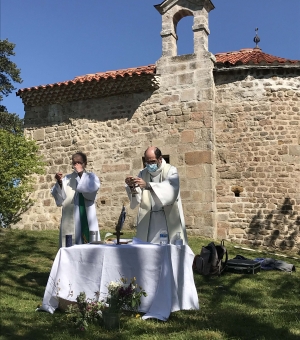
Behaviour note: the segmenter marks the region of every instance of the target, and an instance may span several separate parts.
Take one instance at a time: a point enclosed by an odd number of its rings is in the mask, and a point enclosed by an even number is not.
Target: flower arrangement
[[[147,293],[136,283],[136,278],[131,279],[129,283],[127,283],[127,279],[123,277],[117,281],[113,281],[109,283],[108,287],[108,294],[106,302],[106,306],[105,310],[112,312],[119,312],[121,309],[137,311],[141,303],[141,296],[147,297]]]
[[[108,284],[108,293],[106,299],[99,301],[99,292],[96,292],[94,299],[86,298],[85,292],[81,292],[76,299],[77,305],[69,305],[66,311],[69,315],[68,318],[76,325],[78,329],[83,331],[87,328],[89,323],[98,322],[106,313],[116,314],[114,313],[120,314],[121,310],[126,310],[137,311],[141,303],[142,296],[146,297],[147,295],[145,291],[136,282],[136,278],[131,279],[129,283],[127,283],[127,279],[123,277],[117,281],[113,281]]]
[[[69,305],[65,312],[69,314],[69,318],[74,322],[78,329],[83,331],[87,328],[89,323],[98,322],[101,317],[101,311],[105,307],[105,303],[102,301],[98,301],[99,297],[99,292],[95,292],[95,296],[93,299],[87,298],[85,292],[80,292],[76,299],[77,305]]]

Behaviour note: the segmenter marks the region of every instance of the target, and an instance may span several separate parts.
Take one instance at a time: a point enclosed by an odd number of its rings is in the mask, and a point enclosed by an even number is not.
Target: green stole
[[[82,242],[85,243],[89,243],[89,227],[88,222],[85,205],[85,201],[82,193],[79,193],[79,209],[81,226],[81,230]]]

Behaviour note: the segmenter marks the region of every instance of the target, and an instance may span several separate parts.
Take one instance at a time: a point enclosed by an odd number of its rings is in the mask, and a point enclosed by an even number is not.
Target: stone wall
[[[199,56],[193,55],[160,60],[158,69],[162,74],[172,67],[172,78],[161,76],[163,80],[160,88],[153,92],[123,95],[36,107],[26,107],[25,125],[27,135],[36,139],[47,163],[46,176],[39,176],[34,195],[36,202],[16,227],[30,229],[59,228],[61,213],[50,194],[50,190],[54,183],[54,174],[59,171],[65,174],[71,172],[71,155],[80,149],[88,155],[88,170],[94,171],[100,178],[102,184],[97,200],[97,211],[100,227],[108,230],[115,227],[123,202],[128,206],[128,201],[124,188],[124,181],[126,174],[136,175],[143,166],[142,157],[145,149],[150,145],[155,145],[161,148],[163,154],[169,156],[170,163],[178,168],[181,181],[181,190],[187,226],[190,233],[199,234],[214,237],[216,233],[214,222],[214,192],[213,163],[214,155],[212,150],[213,138],[213,85],[212,70],[213,64],[210,54],[205,53],[199,61]],[[134,226],[137,211],[128,210],[125,228]],[[205,70],[201,73],[200,64],[204,64]],[[209,65],[210,72],[206,71]]]
[[[236,70],[232,72],[216,72],[215,76],[216,92],[216,131],[217,209],[217,220],[218,236],[245,244],[250,244],[299,249],[300,236],[299,232],[300,220],[300,186],[299,182],[300,166],[300,76],[297,70],[269,70]]]
[[[136,173],[142,166],[142,154],[149,142],[147,136],[153,131],[153,127],[144,126],[143,122],[148,119],[143,117],[143,112],[157,100],[155,94],[147,93],[124,95],[99,99],[93,99],[62,104],[56,104],[42,107],[26,107],[25,125],[27,135],[37,140],[41,151],[47,163],[46,175],[39,177],[34,196],[36,203],[24,216],[19,226],[31,229],[37,229],[58,228],[61,215],[61,208],[56,208],[54,200],[50,194],[50,190],[54,183],[54,174],[59,171],[65,174],[71,172],[71,155],[79,150],[86,153],[88,157],[88,164],[87,169],[96,173],[101,181],[101,187],[97,201],[97,213],[100,226],[110,227],[115,224],[125,198],[124,183],[125,175]]]
[[[82,100],[66,99],[63,95],[59,102],[56,93],[62,89],[59,85],[48,90],[42,87],[38,90],[43,96],[27,91],[31,95],[31,105],[38,105],[38,100],[48,100],[41,106],[25,106],[25,125],[27,135],[37,141],[47,163],[46,174],[38,177],[34,195],[36,202],[16,227],[28,229],[50,229],[59,227],[61,210],[55,206],[50,190],[54,183],[54,174],[60,170],[65,174],[71,172],[71,155],[77,151],[86,152],[89,161],[87,169],[96,173],[100,178],[102,184],[97,200],[97,212],[100,228],[110,230],[116,226],[123,202],[128,207],[128,199],[125,193],[124,180],[127,175],[136,175],[143,166],[142,157],[145,149],[151,145],[158,146],[178,170],[181,184],[181,194],[188,233],[214,238],[218,237],[245,243],[299,250],[300,204],[299,176],[300,168],[300,79],[299,68],[286,65],[273,66],[256,65],[221,67],[219,62],[214,66],[215,58],[208,51],[208,12],[214,8],[209,0],[192,2],[183,0],[174,4],[168,1],[156,6],[162,17],[162,56],[156,64],[156,75],[149,74],[147,87],[143,85],[143,78],[127,76],[133,86],[139,80],[138,93],[110,95],[109,90],[117,79],[110,79],[110,88],[104,78],[93,96],[98,98]],[[194,54],[177,56],[177,41],[176,26],[182,17],[193,15]],[[125,228],[134,228],[137,211],[128,210]],[[76,88],[82,97],[89,91],[87,79]],[[149,90],[152,79],[161,84],[154,90]],[[118,93],[122,93],[122,80],[119,79]]]
[[[97,213],[101,228],[110,229],[115,226],[123,202],[129,203],[124,190],[124,177],[129,174],[135,175],[143,167],[142,158],[144,150],[150,145],[158,145],[164,154],[169,156],[171,164],[177,166],[181,180],[181,192],[188,232],[203,236],[224,238],[242,243],[299,250],[300,200],[299,172],[300,168],[300,138],[299,134],[300,108],[299,76],[294,75],[298,72],[286,70],[280,73],[277,69],[251,70],[215,71],[213,83],[212,72],[213,61],[208,53],[203,53],[202,58],[194,54],[182,57],[163,57],[157,64],[161,85],[157,91],[115,96],[40,107],[26,107],[26,130],[28,135],[36,139],[48,164],[46,176],[39,176],[34,195],[36,203],[16,227],[30,229],[58,228],[61,214],[50,194],[50,189],[54,183],[54,175],[58,170],[67,173],[71,171],[71,155],[79,149],[87,153],[89,161],[88,168],[100,177],[102,184],[97,201]],[[134,227],[136,212],[129,209],[125,227]]]
[[[54,183],[54,174],[60,170],[65,174],[71,172],[71,155],[78,150],[87,153],[89,162],[88,168],[96,173],[100,178],[102,185],[97,201],[97,211],[100,227],[108,230],[115,227],[123,203],[129,205],[124,186],[124,180],[127,175],[136,175],[143,166],[142,157],[145,149],[151,145],[158,146],[169,159],[171,164],[177,167],[181,181],[181,193],[188,232],[209,237],[216,237],[215,175],[214,128],[214,86],[213,75],[214,57],[207,51],[208,39],[208,13],[213,7],[210,1],[199,1],[195,4],[188,1],[180,1],[179,5],[169,7],[168,2],[158,6],[162,17],[162,57],[157,63],[155,79],[160,78],[160,86],[157,90],[143,93],[118,95],[101,98],[82,100],[31,107],[25,106],[25,123],[27,135],[37,140],[47,163],[46,175],[38,178],[34,197],[37,201],[16,227],[30,229],[58,228],[61,215],[60,208],[56,208],[53,200],[50,195],[50,189]],[[176,25],[181,18],[188,15],[194,15],[194,54],[177,57],[176,39]],[[134,227],[136,211],[129,211],[125,227]],[[81,87],[81,95],[85,91]],[[46,91],[43,98],[47,97]]]

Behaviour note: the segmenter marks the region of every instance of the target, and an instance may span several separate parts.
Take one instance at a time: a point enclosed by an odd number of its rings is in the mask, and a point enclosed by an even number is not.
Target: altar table
[[[145,314],[142,319],[154,318],[166,321],[171,312],[180,310],[199,309],[198,296],[194,281],[192,266],[194,255],[189,246],[166,245],[162,246],[154,244],[100,245],[85,244],[67,248],[63,247],[58,252],[54,261],[45,291],[41,310],[53,313],[59,304],[59,298],[71,301],[75,301],[80,292],[85,292],[88,298],[94,298],[96,292],[100,292],[100,301],[107,296],[107,286],[112,281],[117,281],[122,277],[129,279],[136,277],[136,282],[147,292],[147,297],[143,297],[139,310]]]

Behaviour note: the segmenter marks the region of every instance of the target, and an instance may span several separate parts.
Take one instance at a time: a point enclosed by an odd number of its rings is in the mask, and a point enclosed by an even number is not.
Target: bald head
[[[149,164],[157,164],[158,168],[161,165],[162,161],[162,156],[161,151],[156,147],[152,146],[147,148],[144,154],[145,161],[146,165]]]
[[[144,153],[145,159],[151,159],[149,158],[153,159],[154,158],[159,159],[162,155],[162,154],[159,148],[158,148],[154,146],[150,146],[152,147],[148,147]]]

